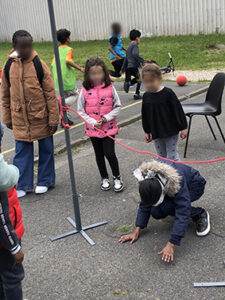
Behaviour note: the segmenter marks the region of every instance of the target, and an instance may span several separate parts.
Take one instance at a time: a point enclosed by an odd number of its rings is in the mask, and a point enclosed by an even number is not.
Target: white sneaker
[[[18,190],[16,191],[17,193],[18,198],[20,198],[26,196],[26,191],[22,190]]]
[[[114,175],[113,180],[114,178],[114,190],[115,192],[119,192],[123,190],[124,188],[123,181],[121,176],[120,176],[115,177]]]
[[[101,188],[103,191],[107,191],[110,190],[111,186],[108,178],[104,178],[103,180],[102,178]]]
[[[44,186],[36,186],[35,193],[38,194],[43,194],[47,192],[48,191],[48,187]]]

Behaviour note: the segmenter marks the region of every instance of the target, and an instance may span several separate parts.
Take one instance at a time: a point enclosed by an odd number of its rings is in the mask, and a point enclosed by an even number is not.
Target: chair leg
[[[216,117],[217,116],[213,116],[214,119],[216,123],[222,138],[224,143],[225,143],[225,138],[222,131],[218,121]]]
[[[189,118],[188,131],[187,135],[185,147],[184,154],[184,158],[186,158],[186,156],[188,145],[189,137],[191,128],[191,124],[193,115],[189,116]]]
[[[214,138],[214,140],[218,140],[217,139],[214,132],[209,120],[207,116],[205,114],[205,117],[211,132]]]

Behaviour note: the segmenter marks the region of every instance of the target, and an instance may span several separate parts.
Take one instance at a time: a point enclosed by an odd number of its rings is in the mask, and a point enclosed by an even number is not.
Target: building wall
[[[91,40],[104,39],[108,38],[111,22],[118,21],[122,23],[123,27],[123,36],[127,36],[130,29],[135,28],[141,30],[145,36],[156,35],[179,35],[204,33],[205,34],[216,32],[225,32],[225,0],[53,0],[55,11],[57,28],[67,28],[71,30],[73,40]],[[0,31],[0,41],[10,41],[13,32],[19,29],[26,29],[30,31],[36,41],[51,40],[51,36],[48,13],[47,0],[0,0],[0,18],[1,22]]]

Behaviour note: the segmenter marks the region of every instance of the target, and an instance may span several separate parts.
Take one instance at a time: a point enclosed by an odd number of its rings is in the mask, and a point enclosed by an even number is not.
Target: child
[[[104,134],[108,134],[114,136],[118,133],[118,129],[116,120],[121,108],[121,103],[117,93],[111,82],[108,71],[104,62],[100,57],[92,57],[87,60],[85,67],[85,72],[83,86],[78,101],[78,111],[83,118],[92,125],[102,130],[104,133],[100,132],[86,124],[85,129],[86,135],[90,137],[95,152],[97,164],[102,178],[101,189],[107,191],[111,188],[105,162],[105,158],[106,156],[112,170],[114,181],[114,189],[117,193],[123,190],[123,182],[120,174],[118,162],[115,152],[115,142]]]
[[[14,187],[19,179],[19,171],[15,166],[7,164],[4,160],[2,155],[0,155],[0,231],[0,299],[14,299],[21,300],[23,299],[22,292],[22,287],[21,283],[24,277],[24,271],[22,263],[24,256],[21,246],[21,241],[24,231],[24,227],[22,221],[22,212],[15,188]]]
[[[118,23],[113,23],[111,27],[112,29],[112,34],[109,39],[109,46],[110,56],[110,60],[115,70],[116,71],[109,71],[110,75],[111,75],[114,77],[119,77],[121,76],[120,72],[124,61],[124,59],[126,56],[124,52],[125,51],[126,51],[124,47],[123,46],[122,41],[120,36],[121,32],[121,25]]]
[[[58,41],[62,44],[59,47],[60,64],[61,64],[62,75],[64,88],[64,94],[65,98],[72,96],[74,96],[78,94],[76,88],[76,80],[74,70],[74,68],[82,72],[84,72],[84,68],[80,67],[80,66],[73,62],[73,49],[69,46],[71,42],[71,41],[70,37],[71,33],[69,30],[65,29],[61,29],[57,31],[57,37]],[[55,84],[56,91],[59,92],[58,80],[57,73],[55,58],[53,58],[52,65],[52,72]],[[68,122],[69,126],[75,124],[69,119],[68,118]]]
[[[121,73],[126,73],[124,88],[125,92],[128,93],[129,91],[129,87],[137,83],[136,92],[133,99],[137,100],[142,98],[140,94],[141,83],[139,70],[144,62],[144,59],[139,56],[139,50],[138,46],[140,43],[141,32],[137,30],[134,29],[130,31],[130,38],[131,42],[126,52],[126,57],[123,64],[122,68]],[[134,79],[131,80],[131,76],[134,76]]]
[[[142,78],[143,84],[146,89],[147,90],[143,96],[142,113],[142,121],[146,142],[148,143],[154,140],[155,147],[158,155],[172,160],[179,161],[178,146],[178,135],[181,130],[180,138],[183,139],[187,137],[187,121],[180,102],[174,92],[169,88],[162,86],[161,83],[162,77],[160,69],[156,64],[147,64],[143,67],[142,74]]]
[[[14,165],[18,167],[20,174],[19,180],[17,188],[18,197],[22,197],[26,195],[26,191],[33,191],[33,162],[34,158],[33,141],[38,140],[39,152],[38,178],[35,193],[40,194],[47,192],[48,188],[55,185],[54,147],[53,142],[53,134],[56,132],[59,120],[58,105],[57,97],[55,93],[54,82],[50,71],[45,63],[39,59],[38,54],[33,50],[32,43],[32,36],[26,30],[20,30],[14,33],[12,41],[14,49],[9,53],[9,59],[5,65],[2,78],[1,94],[2,106],[2,121],[9,128],[13,130],[15,141],[15,148]]]
[[[152,160],[151,162],[144,163],[133,173],[139,182],[139,192],[141,197],[141,201],[138,212],[136,222],[136,228],[133,233],[121,237],[119,242],[123,243],[130,240],[132,245],[138,238],[140,233],[140,230],[146,227],[150,217],[151,216],[156,219],[162,219],[168,216],[174,216],[174,223],[172,228],[171,237],[163,250],[158,253],[165,262],[173,261],[174,253],[174,246],[179,245],[182,238],[184,237],[190,218],[196,223],[196,232],[197,236],[204,236],[208,234],[210,230],[210,220],[209,213],[200,207],[193,207],[191,204],[202,196],[204,192],[206,182],[204,178],[200,175],[198,171],[188,166],[160,160],[156,161]]]

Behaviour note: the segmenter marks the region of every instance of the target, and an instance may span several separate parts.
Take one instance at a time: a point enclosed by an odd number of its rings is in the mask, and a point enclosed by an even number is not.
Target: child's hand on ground
[[[128,241],[130,241],[131,245],[132,244],[138,240],[138,235],[134,233],[132,233],[127,235],[121,236],[121,238],[119,240],[120,243],[124,243]]]
[[[53,134],[57,131],[58,126],[56,125],[52,125],[54,126],[49,126],[49,130],[50,134],[54,135]]]
[[[19,252],[13,255],[14,259],[14,265],[19,264],[21,264],[22,263],[24,258],[24,254],[22,250],[19,251]]]
[[[121,238],[119,240],[120,243],[124,243],[128,241],[130,241],[131,245],[132,244],[138,240],[140,232],[140,227],[136,227],[133,233],[127,235],[121,236]]]
[[[182,140],[186,138],[187,136],[188,130],[186,129],[182,131],[181,130],[180,137]]]
[[[12,129],[12,123],[8,123],[7,125],[6,123],[6,127],[10,129]]]
[[[98,120],[94,126],[95,127],[99,129],[101,128],[102,124],[102,120],[99,120],[99,122]]]
[[[173,244],[169,242],[168,242],[166,246],[159,252],[158,251],[158,255],[162,255],[162,260],[168,263],[171,261],[173,261],[174,255],[174,244]]]
[[[146,143],[150,143],[152,140],[151,134],[145,133],[145,139]]]

